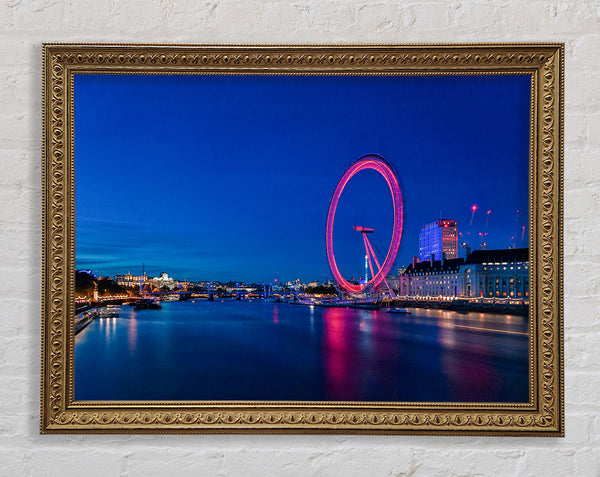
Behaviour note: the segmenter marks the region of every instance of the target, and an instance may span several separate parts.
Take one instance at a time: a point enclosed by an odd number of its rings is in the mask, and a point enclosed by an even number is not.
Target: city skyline
[[[527,76],[397,77],[361,77],[119,76],[75,75],[76,266],[111,276],[129,271],[138,275],[143,263],[150,275],[165,271],[179,279],[260,282],[278,277],[283,282],[299,278],[303,281],[331,278],[325,251],[325,220],[333,189],[349,164],[365,153],[379,153],[394,165],[401,179],[405,212],[404,233],[394,270],[418,254],[418,237],[421,226],[439,218],[457,219],[459,232],[471,231],[470,246],[478,250],[489,209],[488,248],[504,248],[527,245],[528,228],[521,242],[520,227],[528,224],[529,81]],[[364,269],[364,247],[351,225],[375,227],[374,246],[385,252],[391,232],[391,196],[382,178],[365,170],[352,179],[341,198],[334,231],[336,252],[343,275],[359,277]]]

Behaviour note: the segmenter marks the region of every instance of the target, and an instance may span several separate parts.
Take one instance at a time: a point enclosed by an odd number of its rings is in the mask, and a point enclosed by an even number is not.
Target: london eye
[[[393,292],[385,279],[389,273],[396,259],[402,236],[403,222],[403,203],[401,190],[397,176],[391,164],[384,158],[376,154],[369,154],[361,157],[348,168],[339,181],[331,199],[327,218],[326,231],[326,244],[327,256],[331,271],[340,288],[348,292],[356,294],[374,289],[384,281],[393,296]],[[336,212],[340,198],[346,186],[353,176],[359,172],[368,169],[378,172],[386,181],[391,193],[393,205],[393,228],[391,240],[387,253],[381,264],[378,259],[368,238],[368,234],[374,233],[374,229],[359,225],[354,225],[353,229],[362,234],[366,255],[366,261],[371,272],[371,278],[358,284],[353,283],[344,278],[336,262],[333,247],[333,230]]]

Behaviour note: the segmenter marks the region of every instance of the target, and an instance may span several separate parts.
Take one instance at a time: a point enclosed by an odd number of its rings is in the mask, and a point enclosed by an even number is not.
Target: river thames
[[[264,400],[440,402],[528,402],[528,319],[521,316],[411,308],[409,315],[390,313],[384,310],[364,310],[270,303],[226,300],[213,302],[196,300],[184,302],[164,302],[161,310],[136,310],[124,305],[118,318],[97,318],[75,337],[75,400]]]

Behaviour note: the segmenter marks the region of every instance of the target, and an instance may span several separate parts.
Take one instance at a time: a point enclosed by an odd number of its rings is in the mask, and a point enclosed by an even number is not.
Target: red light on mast
[[[472,213],[470,222],[469,227],[471,227],[473,222],[474,216],[475,211],[478,209],[478,206],[474,204],[474,205],[471,206]]]

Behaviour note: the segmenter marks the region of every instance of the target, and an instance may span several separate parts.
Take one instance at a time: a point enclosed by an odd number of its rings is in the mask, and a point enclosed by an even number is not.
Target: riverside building
[[[128,273],[124,275],[114,275],[114,281],[118,284],[122,286],[130,287],[134,287],[139,286],[140,282],[142,282],[142,284],[146,284],[148,282],[148,278],[146,275],[138,276],[133,275]]]
[[[529,299],[529,274],[528,247],[519,249],[493,250],[478,250],[471,253],[466,259],[462,258],[434,260],[417,261],[416,256],[413,261],[400,276],[398,291],[400,296],[426,297],[495,298],[520,299]]]

